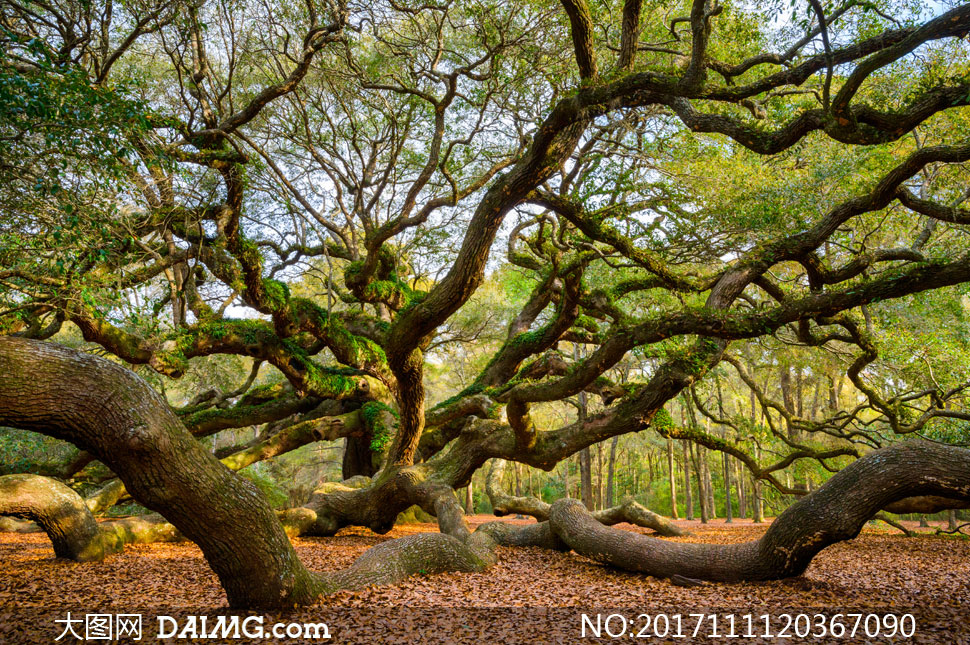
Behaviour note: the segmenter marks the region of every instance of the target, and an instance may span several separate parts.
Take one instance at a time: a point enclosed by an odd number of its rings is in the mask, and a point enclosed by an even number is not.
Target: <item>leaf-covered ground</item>
[[[970,643],[970,541],[958,538],[908,537],[876,527],[866,529],[858,539],[828,548],[819,555],[804,576],[786,581],[680,587],[663,580],[610,570],[584,557],[532,548],[501,549],[499,564],[486,573],[419,576],[397,585],[336,594],[315,606],[264,619],[267,625],[277,622],[327,622],[335,643],[567,643],[596,641],[581,638],[581,614],[620,613],[631,619],[631,632],[643,625],[634,618],[641,613],[767,614],[796,613],[914,613],[918,632],[913,639],[787,639],[783,642],[889,642]],[[152,640],[155,614],[179,616],[226,614],[224,594],[197,547],[189,543],[129,546],[124,553],[97,564],[79,564],[56,560],[44,534],[0,533],[0,643],[51,643],[65,626],[53,623],[71,611],[75,617],[91,613],[141,613],[147,615],[141,643]],[[369,547],[381,541],[413,532],[437,530],[433,525],[409,525],[381,537],[362,529],[346,530],[332,539],[301,538],[295,542],[302,560],[313,569],[324,570],[344,567]],[[729,525],[719,521],[705,526],[683,522],[695,533],[679,540],[724,543],[756,539],[766,528],[744,521]],[[648,642],[710,642],[714,639],[653,639]],[[734,642],[782,642],[776,639],[738,639]],[[472,523],[494,519],[478,516]]]

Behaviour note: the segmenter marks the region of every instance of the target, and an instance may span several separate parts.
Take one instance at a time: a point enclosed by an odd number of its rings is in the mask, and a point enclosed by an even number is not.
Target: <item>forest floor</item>
[[[909,539],[881,524],[868,526],[859,538],[824,549],[803,576],[783,581],[679,587],[664,580],[612,570],[574,553],[565,554],[536,548],[500,548],[500,562],[485,573],[417,576],[392,586],[334,594],[315,605],[284,614],[264,615],[266,627],[278,622],[328,623],[332,643],[541,643],[617,642],[626,623],[623,640],[655,634],[640,614],[667,614],[673,627],[676,614],[681,614],[683,639],[647,638],[647,642],[715,642],[726,639],[700,638],[711,631],[713,620],[706,617],[697,637],[691,636],[698,619],[687,614],[718,614],[718,634],[729,634],[728,614],[735,614],[737,634],[745,635],[745,614],[752,614],[754,638],[737,638],[735,642],[835,643],[866,642],[970,643],[970,539],[927,535]],[[0,533],[0,644],[53,643],[66,626],[67,611],[76,619],[92,614],[144,614],[142,642],[155,642],[158,615],[175,616],[181,630],[192,615],[228,615],[221,586],[192,543],[135,545],[99,564],[81,564],[57,560],[44,534]],[[894,621],[883,615],[913,613],[916,630],[914,638],[867,638],[861,625],[855,638],[764,638],[763,614],[771,614],[770,634],[780,633],[786,614],[823,614],[830,625],[835,613],[880,614],[884,636]],[[331,570],[347,566],[366,549],[384,540],[417,532],[438,530],[434,524],[404,525],[381,537],[365,529],[346,529],[334,538],[301,538],[294,541],[301,558],[313,570]],[[676,541],[726,543],[757,539],[767,527],[742,520],[729,525],[717,519],[709,524],[679,521],[693,533]],[[615,612],[625,618],[613,618],[609,625],[618,638],[590,638],[593,626]],[[495,519],[489,516],[472,516],[471,525]],[[74,623],[74,631],[84,638],[85,623]],[[590,616],[584,639],[582,613]],[[219,639],[194,642],[250,642],[246,639],[224,641]],[[182,643],[191,641],[174,638],[159,642]],[[277,641],[283,643],[308,642],[296,638]],[[74,642],[70,634],[56,642]]]

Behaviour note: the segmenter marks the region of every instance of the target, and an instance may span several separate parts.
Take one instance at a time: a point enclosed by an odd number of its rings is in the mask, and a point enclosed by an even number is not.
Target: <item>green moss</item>
[[[252,388],[246,392],[242,400],[247,403],[262,402],[272,400],[278,397],[285,391],[286,385],[282,382],[259,385]]]
[[[445,400],[434,406],[434,410],[445,408],[468,396],[478,394],[484,391],[484,386],[476,382],[461,391],[457,394]]]
[[[269,307],[275,311],[280,311],[285,307],[290,298],[290,293],[288,285],[280,281],[272,279],[267,279],[263,281],[263,286],[266,296],[266,302]]]
[[[246,238],[240,240],[239,248],[239,252],[238,256],[240,260],[244,265],[257,269],[262,269],[263,259],[257,245],[252,241]]]
[[[181,376],[188,368],[188,361],[184,354],[178,350],[173,351],[157,352],[154,356],[154,367],[159,371],[172,376]]]
[[[395,521],[395,525],[402,524],[428,523],[432,523],[436,521],[435,518],[424,511],[419,506],[415,505],[399,513]]]
[[[325,338],[338,360],[345,363],[371,368],[385,367],[387,363],[386,355],[383,349],[371,340],[352,334],[339,318],[330,315],[325,309],[306,299],[296,297],[291,303],[294,312],[307,319],[314,328],[315,333]]]
[[[504,405],[496,402],[489,406],[487,413],[487,418],[494,420],[496,420],[500,418]]]
[[[658,430],[668,430],[674,427],[673,420],[669,412],[666,409],[662,408],[656,412],[656,413],[651,421],[651,427]]]
[[[397,412],[385,404],[377,401],[371,401],[364,404],[360,410],[360,414],[366,427],[371,431],[372,437],[369,448],[373,452],[381,453],[391,444],[394,429],[383,422],[384,413],[390,413],[395,419],[399,418]]]
[[[389,280],[373,281],[362,290],[362,299],[368,302],[388,302],[395,301],[407,303],[408,297],[408,290],[405,285]]]
[[[359,281],[362,272],[364,267],[364,260],[359,260],[349,263],[344,270],[344,280],[347,285],[351,285]]]
[[[205,344],[209,340],[219,341],[237,339],[245,344],[271,344],[276,337],[269,323],[259,320],[227,319],[220,319],[201,322],[169,338],[176,342],[178,350],[183,353],[192,353],[194,347]]]
[[[307,373],[305,379],[308,390],[321,397],[339,399],[351,397],[357,392],[358,386],[357,380],[335,370],[324,368],[308,358],[300,358]]]
[[[594,333],[598,332],[600,328],[598,323],[594,318],[585,315],[581,315],[574,321],[574,326],[581,328]]]

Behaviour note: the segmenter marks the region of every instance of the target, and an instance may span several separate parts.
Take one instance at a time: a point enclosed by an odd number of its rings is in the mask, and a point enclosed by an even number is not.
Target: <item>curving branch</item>
[[[665,542],[634,533],[607,528],[599,522],[576,500],[562,499],[550,508],[550,521],[554,530],[564,542],[579,553],[622,569],[660,577],[682,576],[688,578],[716,581],[768,580],[801,575],[818,552],[829,545],[856,537],[867,521],[892,502],[916,495],[937,494],[970,501],[970,450],[925,442],[907,442],[875,451],[842,470],[816,491],[790,507],[775,520],[762,538],[756,541],[729,545],[692,544]]]
[[[36,522],[52,540],[55,556],[81,562],[101,561],[109,553],[116,549],[111,543],[103,538],[98,524],[80,496],[73,490],[56,480],[36,475],[18,474],[0,477],[0,515],[8,515]]]

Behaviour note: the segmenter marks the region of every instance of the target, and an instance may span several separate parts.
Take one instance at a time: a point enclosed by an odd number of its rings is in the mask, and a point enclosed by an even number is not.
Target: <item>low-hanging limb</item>
[[[597,521],[577,500],[564,499],[552,504],[549,521],[557,535],[578,553],[623,569],[660,577],[680,576],[715,581],[770,580],[800,575],[821,550],[835,543],[856,537],[866,522],[892,502],[910,497],[931,494],[970,501],[970,450],[923,441],[911,441],[874,451],[840,471],[816,491],[798,501],[779,516],[760,540],[740,544],[720,545],[664,542],[636,533],[609,528]]]
[[[102,561],[107,553],[117,550],[110,541],[104,539],[98,524],[78,493],[57,480],[37,475],[25,474],[0,476],[0,515],[7,515],[35,521],[52,540],[55,556],[81,562]]]
[[[83,499],[75,491],[56,479],[34,474],[17,474],[0,477],[0,515],[27,519],[29,521],[4,525],[0,530],[22,532],[45,532],[51,540],[56,556],[80,562],[102,561],[108,554],[120,552],[125,544],[183,541],[185,539],[177,529],[158,515],[136,516],[109,520],[100,523],[94,518],[91,499]]]

